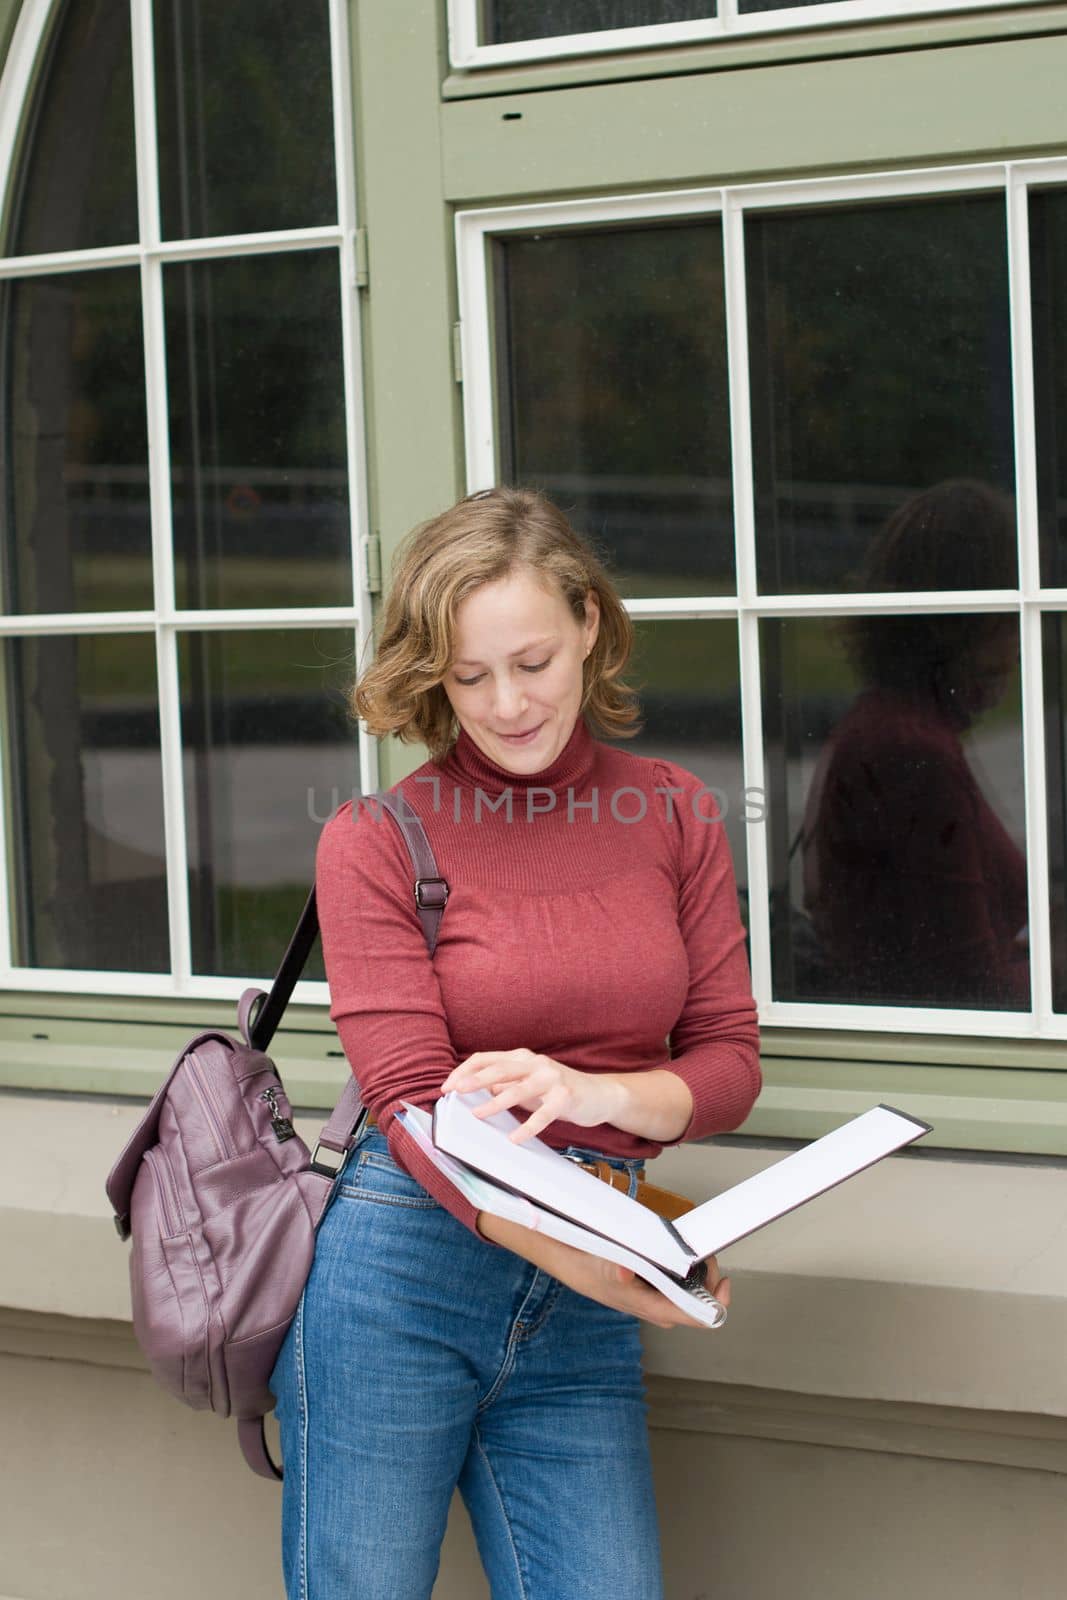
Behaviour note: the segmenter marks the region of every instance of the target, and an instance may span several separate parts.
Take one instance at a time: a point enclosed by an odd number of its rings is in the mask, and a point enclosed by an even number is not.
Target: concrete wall
[[[671,1383],[653,1376],[650,1388],[657,1489],[663,1522],[667,1600],[757,1600],[779,1596],[877,1600],[973,1600],[977,1596],[1050,1600],[1063,1593],[1067,1540],[1067,1477],[1052,1469],[930,1455],[914,1436],[903,1450],[885,1448],[892,1410],[876,1421],[809,1396],[799,1417],[794,1397],[751,1391],[738,1406],[728,1386]],[[283,1597],[278,1560],[280,1491],[243,1467],[231,1425],[184,1410],[155,1386],[123,1325],[25,1317],[0,1329],[0,1393],[5,1465],[0,1510],[0,1592],[17,1600],[107,1600],[134,1595],[159,1600],[231,1600],[233,1596]],[[488,1595],[465,1514],[456,1504],[434,1600],[479,1600]],[[952,1420],[940,1413],[911,1423],[942,1448]]]
[[[778,1597],[1049,1600],[1063,1594],[1067,1561],[1067,1186],[1062,1167],[898,1156],[730,1251],[735,1304],[721,1333],[650,1330],[645,1346],[668,1600],[766,1600]],[[230,1423],[188,1411],[156,1388],[128,1327],[127,1249],[115,1239],[102,1180],[140,1113],[128,1103],[0,1092],[7,1155],[0,1171],[0,1409],[4,1480],[0,1503],[0,1596],[5,1600],[185,1600],[280,1599],[278,1489],[246,1470]],[[757,1171],[780,1152],[736,1144],[669,1151],[658,1164],[664,1181],[699,1198]],[[456,1509],[446,1544],[436,1600],[482,1600],[486,1592],[463,1511]]]

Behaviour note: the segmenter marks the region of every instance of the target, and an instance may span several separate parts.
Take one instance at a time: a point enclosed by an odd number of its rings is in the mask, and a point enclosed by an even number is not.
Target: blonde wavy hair
[[[375,658],[360,675],[351,695],[351,709],[374,736],[395,735],[402,741],[425,743],[433,760],[439,760],[452,745],[458,728],[442,681],[453,657],[455,619],[462,602],[480,587],[524,567],[549,588],[554,582],[576,620],[585,623],[585,598],[591,589],[600,605],[600,625],[595,643],[583,666],[582,710],[593,730],[610,737],[632,737],[640,728],[637,691],[621,681],[634,645],[633,625],[612,582],[596,554],[575,533],[564,514],[542,494],[525,488],[499,487],[474,494],[412,531],[397,550],[389,591],[380,617]]]

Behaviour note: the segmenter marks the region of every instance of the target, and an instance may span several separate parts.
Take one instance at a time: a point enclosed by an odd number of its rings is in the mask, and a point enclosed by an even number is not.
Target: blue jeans
[[[314,1266],[273,1374],[284,1460],[282,1547],[288,1600],[425,1600],[432,1590],[452,1492],[458,1486],[468,1509],[494,1600],[658,1600],[662,1595],[657,1524],[650,1470],[637,1321],[573,1292],[519,1257],[473,1236],[394,1163],[377,1129],[364,1134],[349,1158],[319,1232]]]

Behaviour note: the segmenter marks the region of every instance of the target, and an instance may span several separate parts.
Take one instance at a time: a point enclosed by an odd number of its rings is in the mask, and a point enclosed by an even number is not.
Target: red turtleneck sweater
[[[548,769],[519,777],[489,761],[463,731],[441,763],[427,763],[396,786],[420,817],[450,892],[432,962],[414,907],[410,857],[393,819],[347,802],[323,829],[317,857],[318,905],[333,1019],[349,1062],[397,1160],[458,1218],[474,1229],[476,1212],[444,1182],[394,1116],[402,1099],[430,1107],[452,1067],[476,1051],[525,1047],[588,1073],[671,1069],[690,1086],[695,1112],[682,1138],[692,1139],[735,1128],[747,1117],[760,1087],[756,1022],[727,837],[699,780],[680,767],[595,741],[580,717],[567,744]],[[574,1144],[619,1156],[653,1157],[663,1146],[607,1125],[588,1129],[557,1121],[541,1135],[556,1148]]]

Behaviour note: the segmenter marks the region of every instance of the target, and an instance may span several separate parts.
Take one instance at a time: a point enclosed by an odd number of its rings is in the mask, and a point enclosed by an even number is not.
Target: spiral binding
[[[692,1296],[705,1304],[716,1308],[717,1316],[713,1326],[717,1328],[723,1325],[727,1319],[727,1310],[705,1286],[706,1272],[706,1262],[700,1260],[691,1268],[684,1281],[683,1286]]]

